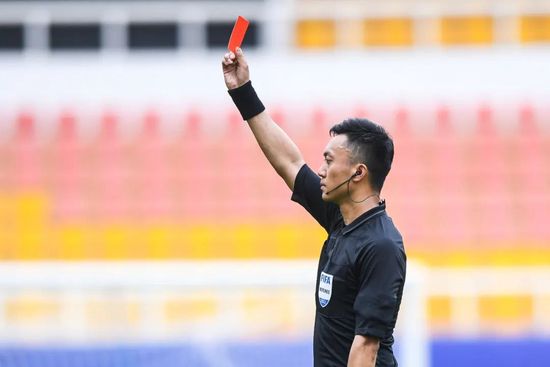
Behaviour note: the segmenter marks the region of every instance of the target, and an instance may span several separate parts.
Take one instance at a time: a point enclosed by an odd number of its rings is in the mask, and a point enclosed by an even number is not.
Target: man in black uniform
[[[401,300],[405,278],[406,260],[402,237],[385,211],[385,204],[379,196],[393,159],[393,142],[383,128],[365,119],[348,119],[332,127],[330,131],[331,138],[324,151],[324,163],[316,174],[306,165],[298,148],[286,134],[269,116],[250,83],[248,66],[242,50],[238,48],[235,54],[231,52],[225,55],[222,62],[225,82],[230,94],[243,117],[248,123],[262,150],[274,168],[293,192],[292,199],[302,205],[329,234],[323,246],[318,267],[316,294],[316,312],[314,334],[314,365],[319,367],[398,366],[392,351],[394,329]]]

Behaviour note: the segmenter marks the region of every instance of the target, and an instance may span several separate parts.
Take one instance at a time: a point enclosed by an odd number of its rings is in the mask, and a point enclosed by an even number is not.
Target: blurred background
[[[390,213],[404,237],[409,260],[406,291],[396,332],[398,358],[402,366],[541,366],[550,361],[550,0],[444,0],[34,1],[0,1],[0,366],[311,366],[316,261],[326,233],[290,197],[290,193],[268,164],[226,93],[220,65],[235,18],[240,14],[252,21],[243,47],[257,91],[275,119],[298,144],[313,170],[320,166],[330,126],[350,116],[366,117],[387,127],[396,143],[396,158],[383,192]]]

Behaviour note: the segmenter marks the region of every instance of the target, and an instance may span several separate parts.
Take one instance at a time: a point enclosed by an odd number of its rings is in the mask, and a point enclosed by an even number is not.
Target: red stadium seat
[[[511,199],[513,188],[510,184],[510,179],[513,171],[509,149],[509,145],[503,134],[498,132],[495,125],[493,110],[486,106],[481,106],[478,112],[478,130],[469,148],[471,153],[470,159],[472,170],[470,171],[469,186],[474,189],[474,202],[478,204],[473,209],[475,230],[484,241],[500,241],[509,240],[516,237],[517,227],[514,215],[514,203]]]
[[[301,123],[303,124],[303,130],[296,132],[297,136],[293,136],[293,138],[303,155],[306,162],[310,164],[314,164],[314,162],[321,162],[323,150],[329,138],[328,131],[328,115],[324,108],[320,106],[315,106],[312,110],[306,109],[302,111],[303,115]],[[316,171],[317,167],[311,167]]]
[[[123,143],[119,130],[120,116],[114,111],[106,110],[101,119],[101,125],[98,139],[94,141],[90,148],[92,163],[90,168],[92,174],[91,178],[91,183],[94,187],[93,191],[93,209],[92,213],[96,219],[105,220],[120,220],[128,215],[128,206],[131,194],[128,183],[129,158],[127,148]]]
[[[433,167],[430,181],[437,187],[444,188],[446,191],[451,190],[451,194],[457,195],[462,190],[465,171],[465,167],[463,155],[463,148],[458,134],[453,128],[453,123],[450,109],[446,106],[440,106],[436,113],[436,130],[432,137],[428,139],[428,144],[432,146],[432,151],[428,154],[432,161]]]
[[[77,139],[77,122],[76,117],[74,111],[70,110],[65,110],[60,114],[58,122],[57,136],[57,140],[59,144],[63,144],[68,142],[73,144]]]
[[[502,193],[506,190],[506,178],[509,170],[509,166],[503,138],[496,130],[493,117],[493,110],[486,106],[481,106],[478,112],[478,128],[477,133],[472,140],[472,145],[469,149],[472,171],[469,173],[473,175],[471,182],[474,187],[479,187],[481,193],[489,194]]]
[[[83,190],[86,186],[87,176],[90,167],[84,167],[84,162],[88,161],[84,155],[84,151],[81,140],[77,137],[77,118],[74,112],[70,110],[64,110],[60,115],[57,121],[58,125],[55,138],[49,144],[48,150],[52,156],[52,163],[48,171],[48,178],[51,183],[52,195],[54,199],[53,214],[57,220],[63,221],[68,220],[81,220],[85,217],[83,202],[87,197],[87,193]]]
[[[171,185],[173,181],[171,173],[174,170],[170,167],[168,147],[165,139],[161,136],[160,129],[162,118],[158,110],[150,109],[143,116],[141,132],[138,137],[132,144],[133,157],[130,168],[129,185],[135,189],[136,196],[140,197],[140,201],[132,201],[133,214],[139,221],[164,220],[174,217],[176,203],[172,200],[173,191]]]
[[[392,135],[395,143],[395,154],[391,172],[384,187],[384,191],[392,201],[389,202],[389,210],[391,215],[394,210],[397,223],[403,226],[404,235],[413,241],[421,241],[424,230],[429,224],[429,211],[430,197],[424,186],[424,177],[427,163],[421,161],[419,148],[420,141],[410,128],[410,115],[407,109],[401,107],[396,110],[394,115],[395,121]],[[411,217],[410,213],[415,213]]]
[[[519,124],[520,128],[519,128],[521,136],[534,136],[541,133],[539,128],[536,122],[535,112],[533,106],[529,104],[525,104],[520,107],[519,114]]]
[[[547,241],[550,236],[550,229],[547,223],[550,216],[550,186],[548,160],[544,147],[544,138],[548,139],[548,135],[543,132],[538,125],[537,120],[538,116],[531,105],[524,105],[520,108],[518,130],[514,143],[514,151],[515,155],[514,166],[514,174],[515,186],[514,197],[517,203],[518,220],[521,230],[520,237],[536,239],[540,241]]]
[[[212,133],[203,130],[205,118],[196,108],[192,108],[185,113],[183,121],[185,132],[172,142],[173,146],[170,150],[171,160],[171,169],[176,170],[175,175],[178,184],[176,188],[178,204],[176,209],[180,218],[185,218],[192,221],[198,221],[206,219],[215,211],[217,204],[212,198],[216,191],[216,178],[219,173],[211,149],[213,142]]]
[[[218,168],[216,178],[220,189],[215,193],[210,195],[218,204],[223,215],[243,217],[252,217],[256,215],[254,201],[254,193],[256,185],[254,173],[252,169],[253,161],[257,158],[249,151],[254,139],[239,113],[232,109],[227,116],[227,128],[218,145],[212,153],[214,162],[218,163]]]
[[[155,109],[150,109],[145,112],[143,120],[142,133],[143,136],[148,139],[160,139],[160,119],[159,112]]]
[[[14,164],[12,174],[14,179],[13,183],[18,190],[35,190],[43,186],[43,175],[41,159],[43,158],[40,152],[40,145],[36,137],[35,130],[36,119],[33,113],[28,111],[23,111],[17,116],[16,125],[16,131],[15,138],[12,144],[12,157]]]
[[[188,138],[196,138],[200,133],[200,127],[203,121],[203,119],[199,111],[196,107],[191,107],[186,113],[184,117],[184,135]]]
[[[29,141],[35,138],[35,118],[34,114],[28,111],[23,111],[17,116],[16,125],[16,140],[20,142],[25,141]]]
[[[436,109],[436,128],[434,134],[425,138],[423,144],[426,151],[424,164],[428,165],[426,175],[426,184],[430,186],[427,190],[434,196],[429,199],[432,216],[434,234],[438,237],[438,243],[466,241],[471,235],[471,220],[468,214],[470,209],[465,182],[465,165],[460,137],[453,127],[456,122],[449,106],[442,105]]]
[[[530,106],[525,105],[521,109],[519,115],[519,133],[516,139],[515,149],[517,158],[516,161],[517,166],[516,170],[518,177],[521,182],[520,188],[523,194],[541,194],[548,190],[548,185],[545,179],[545,172],[549,171],[548,167],[545,163],[545,157],[542,132],[538,128],[535,114],[533,110]]]
[[[420,156],[419,145],[420,141],[410,128],[409,118],[409,114],[407,110],[400,108],[395,112],[395,122],[393,132],[393,137],[395,144],[395,154],[392,169],[392,175],[399,180],[399,186],[395,186],[401,193],[406,194],[418,195],[420,187],[420,182],[426,165],[420,161]]]

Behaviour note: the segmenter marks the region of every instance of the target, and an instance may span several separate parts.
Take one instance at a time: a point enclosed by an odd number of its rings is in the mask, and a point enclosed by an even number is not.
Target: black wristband
[[[266,109],[257,95],[250,81],[249,81],[241,86],[237,88],[228,90],[229,95],[230,95],[239,111],[243,119],[243,120],[247,120],[259,114]]]

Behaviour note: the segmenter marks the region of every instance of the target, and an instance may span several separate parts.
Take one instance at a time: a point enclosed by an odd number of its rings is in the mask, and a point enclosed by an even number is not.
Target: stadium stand
[[[94,137],[78,134],[79,117],[73,112],[62,112],[57,118],[57,132],[50,138],[37,136],[35,119],[32,112],[23,112],[17,117],[15,135],[2,144],[4,173],[2,183],[4,228],[11,228],[10,212],[17,212],[17,230],[9,235],[20,242],[2,240],[3,259],[24,259],[29,256],[42,259],[72,259],[76,247],[82,259],[137,258],[164,258],[193,257],[192,253],[177,248],[197,245],[191,239],[196,237],[208,244],[198,251],[206,258],[293,257],[316,257],[316,246],[300,247],[298,228],[306,228],[321,241],[322,235],[306,217],[288,201],[289,192],[271,171],[249,133],[234,112],[227,115],[225,132],[214,134],[198,127],[206,116],[198,111],[183,112],[183,135],[165,134],[161,128],[167,124],[158,110],[145,110],[140,118],[139,131],[132,134],[120,130],[122,114],[107,110],[99,119],[100,128]],[[396,159],[385,192],[390,202],[390,210],[406,236],[410,253],[436,265],[450,265],[451,253],[458,251],[468,257],[467,263],[490,263],[503,261],[510,264],[541,263],[548,261],[548,250],[544,243],[549,235],[545,222],[549,215],[548,132],[537,125],[537,112],[527,105],[517,110],[513,131],[505,132],[495,124],[495,111],[484,104],[472,112],[478,116],[475,131],[465,132],[458,128],[457,111],[445,106],[435,108],[433,133],[419,133],[410,128],[410,118],[416,112],[399,106],[395,111],[395,122],[390,128],[397,145]],[[328,118],[325,111],[314,106],[310,113],[309,128],[297,133],[296,141],[314,165],[327,138]],[[293,241],[274,241],[275,250],[251,245],[263,238],[275,239],[282,236]],[[76,242],[71,255],[62,241],[69,239]],[[217,238],[220,226],[232,234],[226,238]],[[59,241],[45,241],[57,234]],[[451,261],[464,261],[460,256]],[[531,255],[540,250],[539,257]]]

